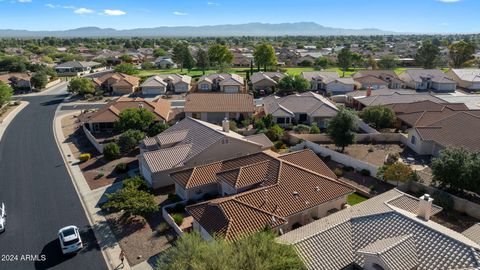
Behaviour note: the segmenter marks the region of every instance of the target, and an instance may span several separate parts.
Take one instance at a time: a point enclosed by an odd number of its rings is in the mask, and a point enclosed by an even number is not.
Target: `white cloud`
[[[71,9],[78,9],[75,6],[69,5],[64,6],[56,4],[55,4],[48,3],[44,5],[47,7],[52,8],[56,8]]]
[[[79,14],[89,14],[94,12],[95,11],[87,8],[79,8],[75,10],[74,9],[74,13]]]
[[[48,3],[44,5],[47,7],[52,8],[56,8],[57,6],[53,4]]]
[[[177,11],[173,12],[174,15],[181,16],[185,16],[189,14],[187,13],[181,12]]]
[[[452,3],[459,2],[462,0],[437,0],[437,1],[445,3]]]
[[[19,3],[28,3],[32,2],[32,0],[18,0]]]
[[[207,5],[214,6],[218,6],[221,4],[214,2],[207,2]]]
[[[105,11],[104,9],[104,14],[112,16],[117,16],[124,15],[127,13],[121,10],[117,10],[107,9]]]

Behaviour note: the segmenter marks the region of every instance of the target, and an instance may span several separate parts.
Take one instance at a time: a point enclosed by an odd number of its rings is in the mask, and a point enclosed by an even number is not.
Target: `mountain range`
[[[0,37],[18,37],[22,38],[33,37],[131,37],[193,37],[228,36],[327,36],[350,35],[391,35],[400,33],[372,28],[364,29],[348,29],[328,27],[312,22],[300,22],[296,23],[282,23],[278,24],[258,23],[234,24],[201,26],[165,26],[150,28],[139,28],[124,30],[117,30],[112,28],[84,27],[75,29],[55,31],[37,31],[6,29],[0,29]]]

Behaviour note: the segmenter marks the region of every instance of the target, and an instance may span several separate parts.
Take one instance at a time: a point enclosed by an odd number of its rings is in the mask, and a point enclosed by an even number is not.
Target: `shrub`
[[[313,123],[310,128],[310,134],[318,134],[320,133],[320,129],[316,123]]]
[[[145,133],[142,132],[138,130],[134,130],[130,129],[121,134],[120,138],[119,139],[119,145],[121,146],[122,150],[122,151],[127,153],[135,149],[143,138],[145,138]]]
[[[168,224],[165,222],[161,222],[155,229],[155,230],[157,233],[158,234],[163,234],[167,232],[170,228]]]
[[[292,129],[297,133],[302,134],[306,134],[310,133],[310,127],[306,125],[302,124],[300,124],[296,126]]]
[[[269,128],[265,134],[271,141],[276,141],[280,139],[284,134],[284,129],[279,126],[280,125],[275,124],[270,128]]]
[[[126,188],[132,188],[138,190],[146,191],[150,191],[150,189],[148,185],[145,180],[141,177],[139,176],[135,176],[137,177],[130,178],[123,181],[123,187]]]
[[[104,157],[108,160],[115,160],[119,158],[120,156],[120,147],[115,143],[112,142],[105,145],[103,151]]]
[[[343,175],[343,170],[340,168],[335,168],[333,171],[337,177],[339,177]]]
[[[287,148],[285,144],[281,141],[275,141],[274,144],[275,149],[279,150],[281,149],[285,149]]]
[[[182,214],[176,213],[172,215],[172,217],[175,223],[180,226],[182,223],[184,218]]]
[[[91,159],[91,154],[89,153],[85,153],[81,154],[79,158],[81,162],[85,162]]]
[[[115,167],[115,171],[118,173],[124,173],[128,172],[128,164],[124,163],[118,163]]]
[[[432,196],[434,200],[434,204],[435,204],[441,207],[446,211],[448,211],[452,210],[454,206],[454,202],[453,198],[449,193],[441,191],[435,191]]]
[[[367,169],[362,169],[361,171],[360,169],[360,174],[363,176],[370,176],[371,174],[371,172]]]
[[[99,172],[95,178],[97,180],[103,177],[104,177],[104,173],[102,172],[100,172],[100,174]]]
[[[157,122],[149,129],[148,134],[149,137],[153,137],[161,133],[167,129],[169,128],[169,126],[168,124],[164,124],[159,122]]]

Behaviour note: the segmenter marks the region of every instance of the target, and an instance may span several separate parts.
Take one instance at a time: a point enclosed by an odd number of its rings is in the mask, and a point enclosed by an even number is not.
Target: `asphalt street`
[[[57,107],[65,96],[53,94],[27,97],[21,98],[31,103],[22,110],[9,125],[0,143],[0,202],[5,202],[7,210],[7,222],[6,231],[0,234],[0,270],[53,269],[86,270],[91,269],[100,270],[107,269],[107,267],[74,187],[57,146],[53,134],[53,119]],[[58,229],[68,225],[75,225],[80,228],[83,240],[86,246],[80,253],[74,256],[62,256],[57,236]]]

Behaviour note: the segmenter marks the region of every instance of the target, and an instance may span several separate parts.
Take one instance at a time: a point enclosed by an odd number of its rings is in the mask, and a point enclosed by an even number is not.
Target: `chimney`
[[[366,96],[368,97],[371,96],[372,91],[372,87],[370,85],[367,90]]]
[[[433,198],[431,198],[429,194],[425,194],[419,198],[418,217],[419,217],[427,221],[430,219],[431,214],[432,210],[432,206]]]
[[[224,132],[228,133],[230,129],[230,124],[228,123],[230,123],[228,119],[226,117],[222,122],[222,127]]]
[[[138,103],[138,108],[142,109],[143,107],[144,109],[144,104],[142,103]]]

